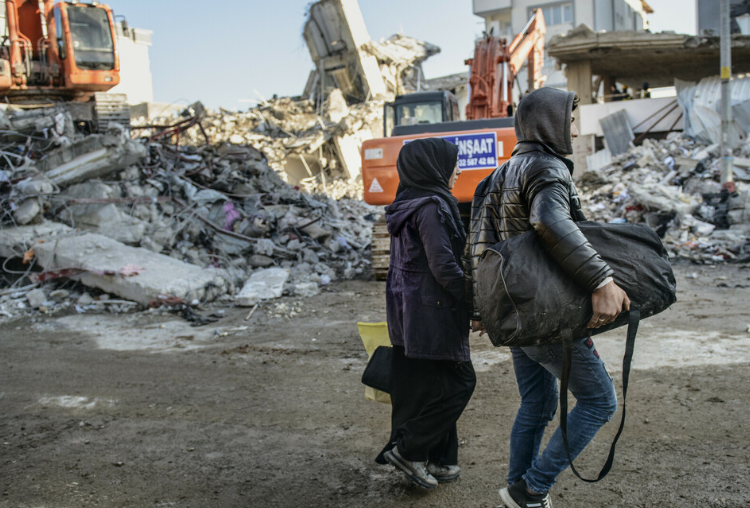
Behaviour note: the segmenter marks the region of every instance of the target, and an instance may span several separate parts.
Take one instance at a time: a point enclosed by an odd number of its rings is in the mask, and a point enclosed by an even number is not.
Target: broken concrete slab
[[[272,299],[281,297],[284,286],[290,275],[290,271],[283,268],[269,268],[254,273],[245,284],[236,299],[236,303],[241,306],[253,306],[257,304],[262,300]]]
[[[122,170],[143,160],[146,156],[146,147],[143,143],[129,139],[126,133],[122,132],[113,134],[88,136],[80,141],[69,146],[60,148],[51,152],[37,164],[44,173],[48,180],[57,185],[64,186],[90,179],[102,177]]]
[[[75,230],[66,225],[53,222],[42,222],[44,223],[13,228],[0,229],[0,257],[8,258],[11,257],[20,257],[36,243],[42,240],[48,240],[60,235],[69,234]]]
[[[210,301],[226,293],[230,289],[225,272],[212,268],[205,269],[144,249],[130,247],[102,235],[85,233],[80,235],[66,236],[53,241],[35,245],[33,249],[39,263],[45,270],[76,269],[84,270],[79,276],[82,283],[145,305],[164,297],[173,297],[190,300]]]

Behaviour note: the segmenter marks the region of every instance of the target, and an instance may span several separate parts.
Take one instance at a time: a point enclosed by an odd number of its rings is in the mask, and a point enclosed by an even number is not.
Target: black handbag
[[[597,482],[607,475],[613,464],[616,444],[624,428],[627,391],[636,335],[640,319],[662,312],[676,301],[676,283],[667,254],[657,234],[647,226],[632,224],[604,224],[592,222],[578,222],[579,229],[614,272],[613,278],[631,300],[631,312],[623,312],[614,322],[596,329],[585,328],[593,313],[590,291],[577,285],[545,251],[535,232],[531,231],[498,243],[483,253],[477,272],[478,309],[491,341],[496,346],[529,346],[552,343],[563,343],[563,356],[560,396],[560,429],[572,471],[580,479],[587,482]],[[573,340],[613,329],[628,324],[626,345],[623,363],[623,397],[621,422],[605,464],[595,480],[582,478],[574,466],[569,451],[567,435],[567,390],[571,368]]]
[[[377,390],[390,394],[392,347],[386,346],[378,346],[375,350],[369,360],[362,377],[362,383]]]

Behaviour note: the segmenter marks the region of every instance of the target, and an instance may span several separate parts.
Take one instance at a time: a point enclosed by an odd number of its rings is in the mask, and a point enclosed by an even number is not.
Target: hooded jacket
[[[386,208],[386,222],[391,238],[390,262],[386,285],[386,306],[390,341],[395,345],[404,346],[406,357],[418,359],[464,361],[470,360],[468,339],[469,321],[464,302],[465,289],[461,258],[466,238],[458,211],[456,199],[450,194],[449,181],[457,162],[458,148],[442,138],[427,138],[412,141],[402,147],[397,162],[400,183],[395,202]]]
[[[454,220],[448,204],[437,195],[395,202],[386,208],[386,221],[391,240],[390,264],[386,282],[386,306],[388,327],[391,343],[404,347],[408,358],[437,360],[469,361],[469,316],[464,303],[464,273],[461,266],[461,255],[464,245],[463,236]]]
[[[473,198],[470,227],[464,261],[468,286],[472,288],[471,294],[476,294],[476,268],[484,250],[498,242],[532,229],[537,232],[546,251],[579,285],[593,292],[602,281],[614,273],[593,248],[580,231],[575,222],[585,220],[572,178],[573,162],[562,156],[572,154],[571,122],[574,93],[550,88],[543,88],[532,92],[522,99],[516,111],[515,126],[518,142],[509,161],[498,168],[478,185]],[[480,319],[472,298],[467,296],[467,303],[474,319]]]

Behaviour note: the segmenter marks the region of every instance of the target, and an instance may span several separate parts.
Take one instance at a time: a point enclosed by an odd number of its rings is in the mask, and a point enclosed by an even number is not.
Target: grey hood
[[[523,97],[516,110],[515,123],[516,136],[519,143],[524,141],[542,143],[559,155],[568,155],[573,153],[571,133],[571,125],[572,109],[575,93],[546,87],[534,91]]]

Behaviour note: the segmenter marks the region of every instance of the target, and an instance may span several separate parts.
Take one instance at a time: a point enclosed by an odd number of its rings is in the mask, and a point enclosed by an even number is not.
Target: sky
[[[301,95],[313,65],[301,33],[309,0],[222,0],[211,2],[191,0],[107,0],[116,15],[125,17],[130,26],[153,30],[153,46],[149,49],[155,101],[187,105],[199,99],[209,108],[246,109],[262,97]],[[441,52],[423,63],[424,77],[432,78],[465,71],[464,59],[472,57],[474,41],[484,28],[483,20],[472,14],[472,0],[358,0],[371,39],[380,40],[399,32],[441,46]],[[648,16],[652,31],[672,30],[683,33],[695,34],[695,0],[647,0],[656,13]]]

